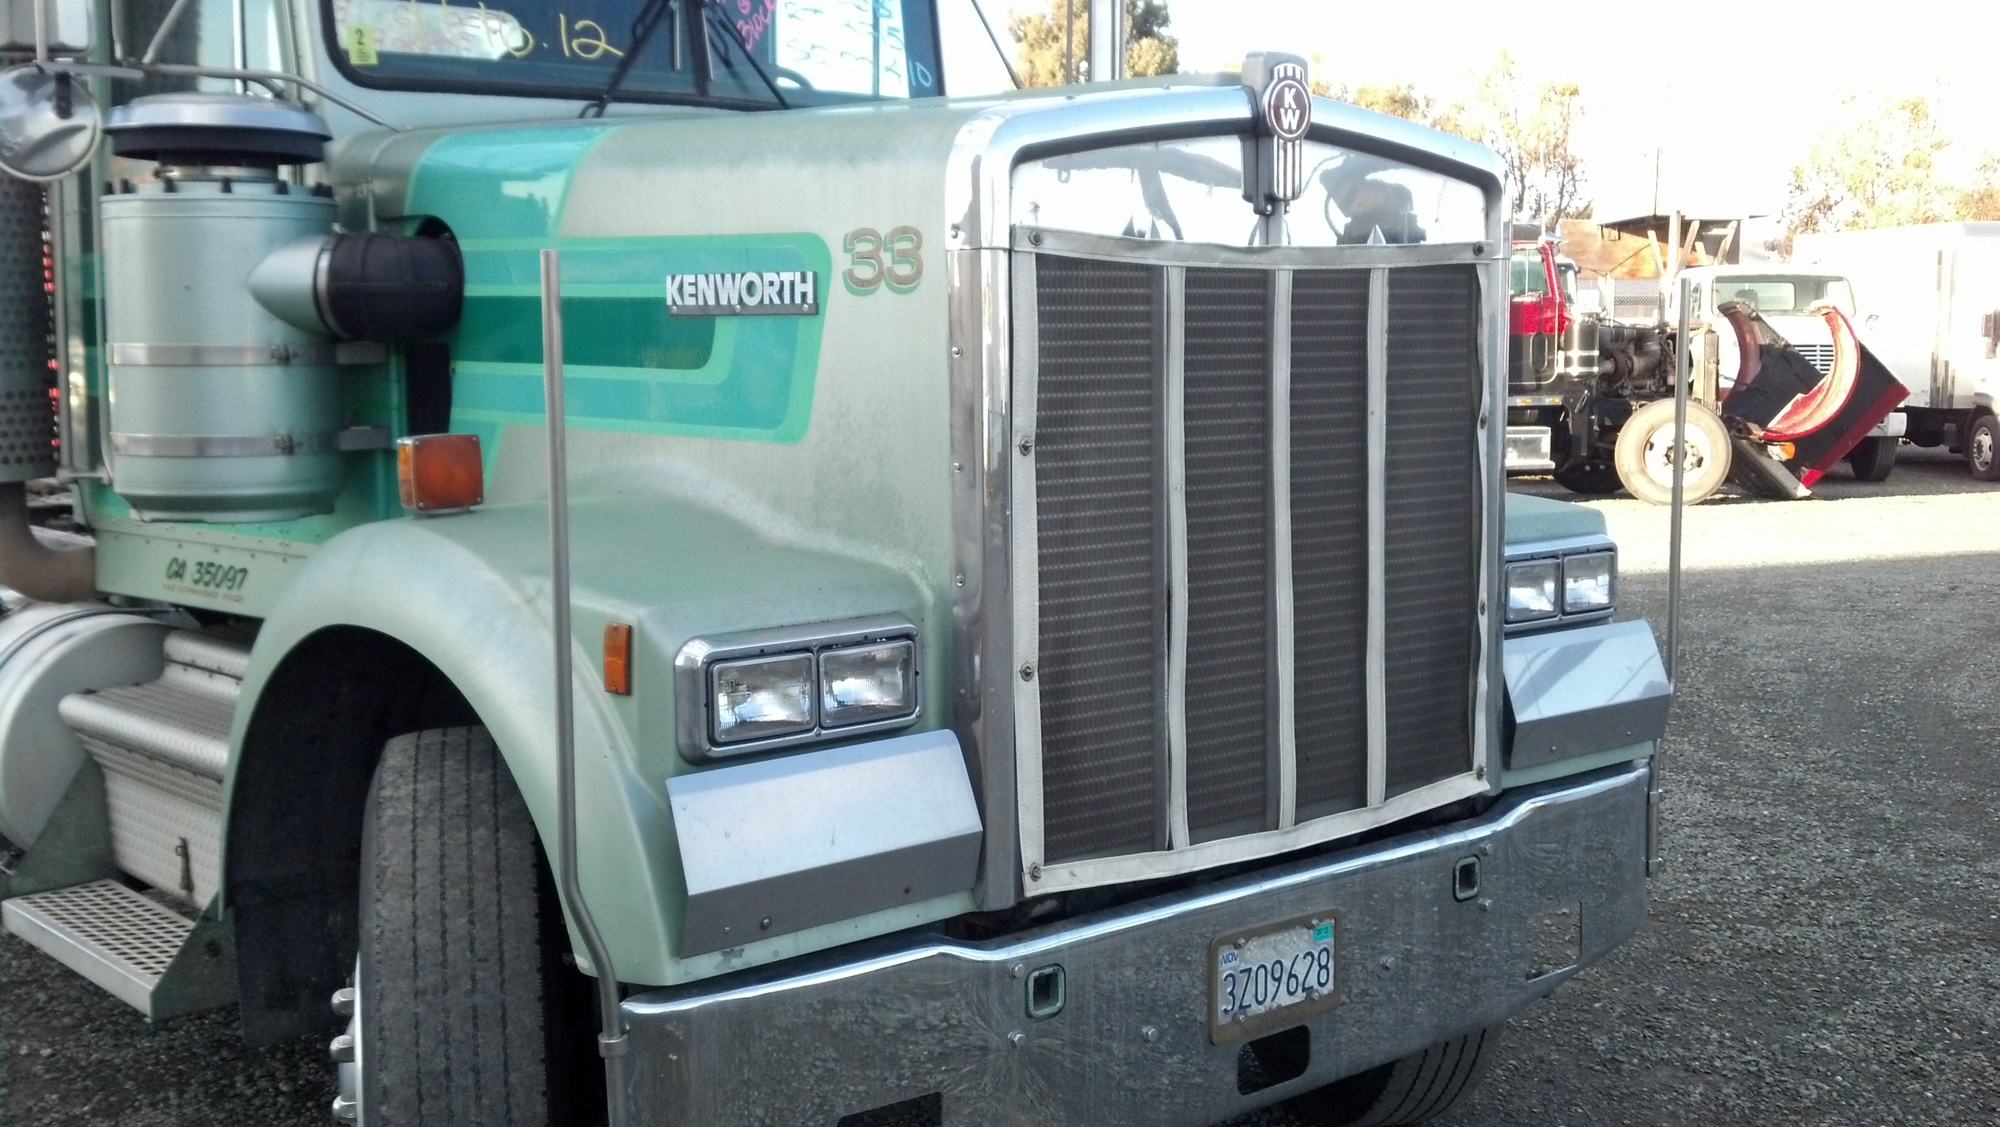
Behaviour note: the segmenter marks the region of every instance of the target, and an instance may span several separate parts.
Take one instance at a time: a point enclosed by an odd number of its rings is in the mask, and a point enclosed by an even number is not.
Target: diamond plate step
[[[213,920],[191,920],[113,880],[98,880],[81,885],[9,899],[0,905],[4,928],[155,1020],[220,1006],[234,1000],[233,959],[224,929]]]
[[[219,887],[221,785],[229,750],[229,734],[248,661],[249,640],[216,632],[176,631],[164,640],[166,664],[158,681],[68,696],[59,703],[60,715],[104,771],[114,859],[119,868],[198,909],[208,906]]]

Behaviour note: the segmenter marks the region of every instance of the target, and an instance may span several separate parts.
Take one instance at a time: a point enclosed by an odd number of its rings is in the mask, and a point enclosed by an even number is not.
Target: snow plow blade
[[[1794,455],[1781,464],[1756,440],[1739,439],[1737,445],[1747,463],[1738,484],[1761,495],[1797,499],[1908,397],[1909,390],[1859,341],[1845,315],[1829,304],[1815,309],[1828,325],[1834,344],[1834,359],[1824,376],[1753,310],[1734,302],[1718,307],[1735,329],[1742,358],[1743,373],[1721,407],[1725,418],[1749,425],[1763,441],[1791,443]],[[1798,488],[1780,483],[1769,473],[1787,470]]]

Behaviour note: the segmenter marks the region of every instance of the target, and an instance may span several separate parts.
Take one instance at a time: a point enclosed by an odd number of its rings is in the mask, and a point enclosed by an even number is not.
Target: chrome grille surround
[[[1490,407],[1504,392],[1505,207],[1497,166],[1486,151],[1326,103],[1315,105],[1315,138],[1374,151],[1474,183],[1486,194],[1488,239],[1483,244],[1242,248],[1020,230],[1009,226],[1009,172],[1025,156],[1248,127],[1251,109],[1239,89],[1123,90],[1062,103],[1002,105],[971,119],[959,134],[948,174],[955,593],[955,725],[980,782],[988,836],[977,897],[982,908],[999,908],[1043,892],[1150,878],[1267,856],[1364,831],[1491,788],[1485,780],[1487,749],[1499,731],[1497,592],[1500,482],[1499,444],[1487,433]],[[1477,432],[1471,441],[1478,496],[1474,534],[1477,606],[1463,615],[1474,640],[1466,770],[1401,793],[1388,793],[1384,704],[1377,672],[1367,722],[1367,792],[1289,744],[1297,726],[1344,722],[1292,715],[1295,631],[1324,649],[1310,612],[1274,608],[1273,716],[1283,750],[1265,782],[1266,830],[1203,839],[1189,828],[1184,598],[1169,601],[1167,667],[1169,747],[1153,790],[1165,789],[1173,814],[1152,848],[1055,863],[1043,794],[1048,771],[1075,768],[1043,760],[1040,635],[1033,387],[1025,400],[1015,375],[1038,370],[1040,333],[1033,267],[1042,253],[1181,271],[1183,304],[1187,270],[1262,270],[1276,291],[1311,270],[1359,271],[1375,289],[1404,267],[1446,264],[1469,268],[1479,292]],[[1283,400],[1306,384],[1280,377],[1310,336],[1274,330],[1269,343],[1273,418],[1291,414],[1293,430],[1339,417],[1346,404],[1305,402],[1296,413]],[[1270,475],[1271,504],[1278,513],[1310,510],[1314,482],[1342,472],[1339,463],[1311,464],[1310,456],[1290,473]],[[1366,440],[1378,468],[1387,452],[1386,406],[1377,401]],[[1289,563],[1306,548],[1274,552],[1272,601],[1289,600]],[[1365,627],[1375,669],[1390,626],[1377,599]],[[1374,545],[1381,545],[1388,515],[1377,502],[1366,515]],[[1268,456],[1288,460],[1287,428],[1276,428]],[[1388,562],[1379,546],[1368,553],[1369,573],[1380,579]],[[1270,305],[1274,326],[1292,307],[1289,293]],[[1161,441],[1187,441],[1184,417]],[[1186,380],[1185,355],[1165,365]],[[1169,325],[1182,323],[1185,305],[1166,314]],[[1187,561],[1169,559],[1169,571],[1185,575]],[[1275,527],[1273,545],[1283,545],[1289,528]],[[1386,369],[1372,381],[1386,399]],[[1120,850],[1140,844],[1134,829]]]

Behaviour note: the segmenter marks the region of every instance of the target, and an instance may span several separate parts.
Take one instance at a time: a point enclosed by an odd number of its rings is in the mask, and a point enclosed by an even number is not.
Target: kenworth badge
[[[1245,57],[1241,81],[1258,113],[1254,130],[1245,145],[1245,197],[1259,213],[1268,215],[1301,195],[1304,186],[1303,141],[1311,126],[1311,98],[1307,83],[1307,62],[1294,54],[1254,52]]]

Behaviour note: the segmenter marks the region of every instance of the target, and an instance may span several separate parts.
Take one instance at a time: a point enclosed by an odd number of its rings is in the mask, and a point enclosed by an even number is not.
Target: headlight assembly
[[[920,711],[919,649],[914,625],[901,617],[878,617],[695,639],[685,644],[676,657],[678,740],[684,758],[695,761],[729,757],[911,725]]]
[[[809,732],[814,726],[814,662],[811,654],[766,657],[717,663],[710,667],[712,733],[716,743],[733,743]]]
[[[1614,562],[1610,551],[1566,556],[1562,561],[1563,589],[1563,614],[1576,614],[1607,610],[1613,606]]]
[[[1509,564],[1506,569],[1506,623],[1513,624],[1537,621],[1555,617],[1558,613],[1557,593],[1560,562],[1551,558]]]
[[[1582,537],[1574,539],[1513,546],[1516,557],[1505,563],[1505,624],[1510,628],[1530,628],[1559,625],[1572,620],[1600,620],[1610,616],[1616,601],[1616,551],[1603,537]]]

